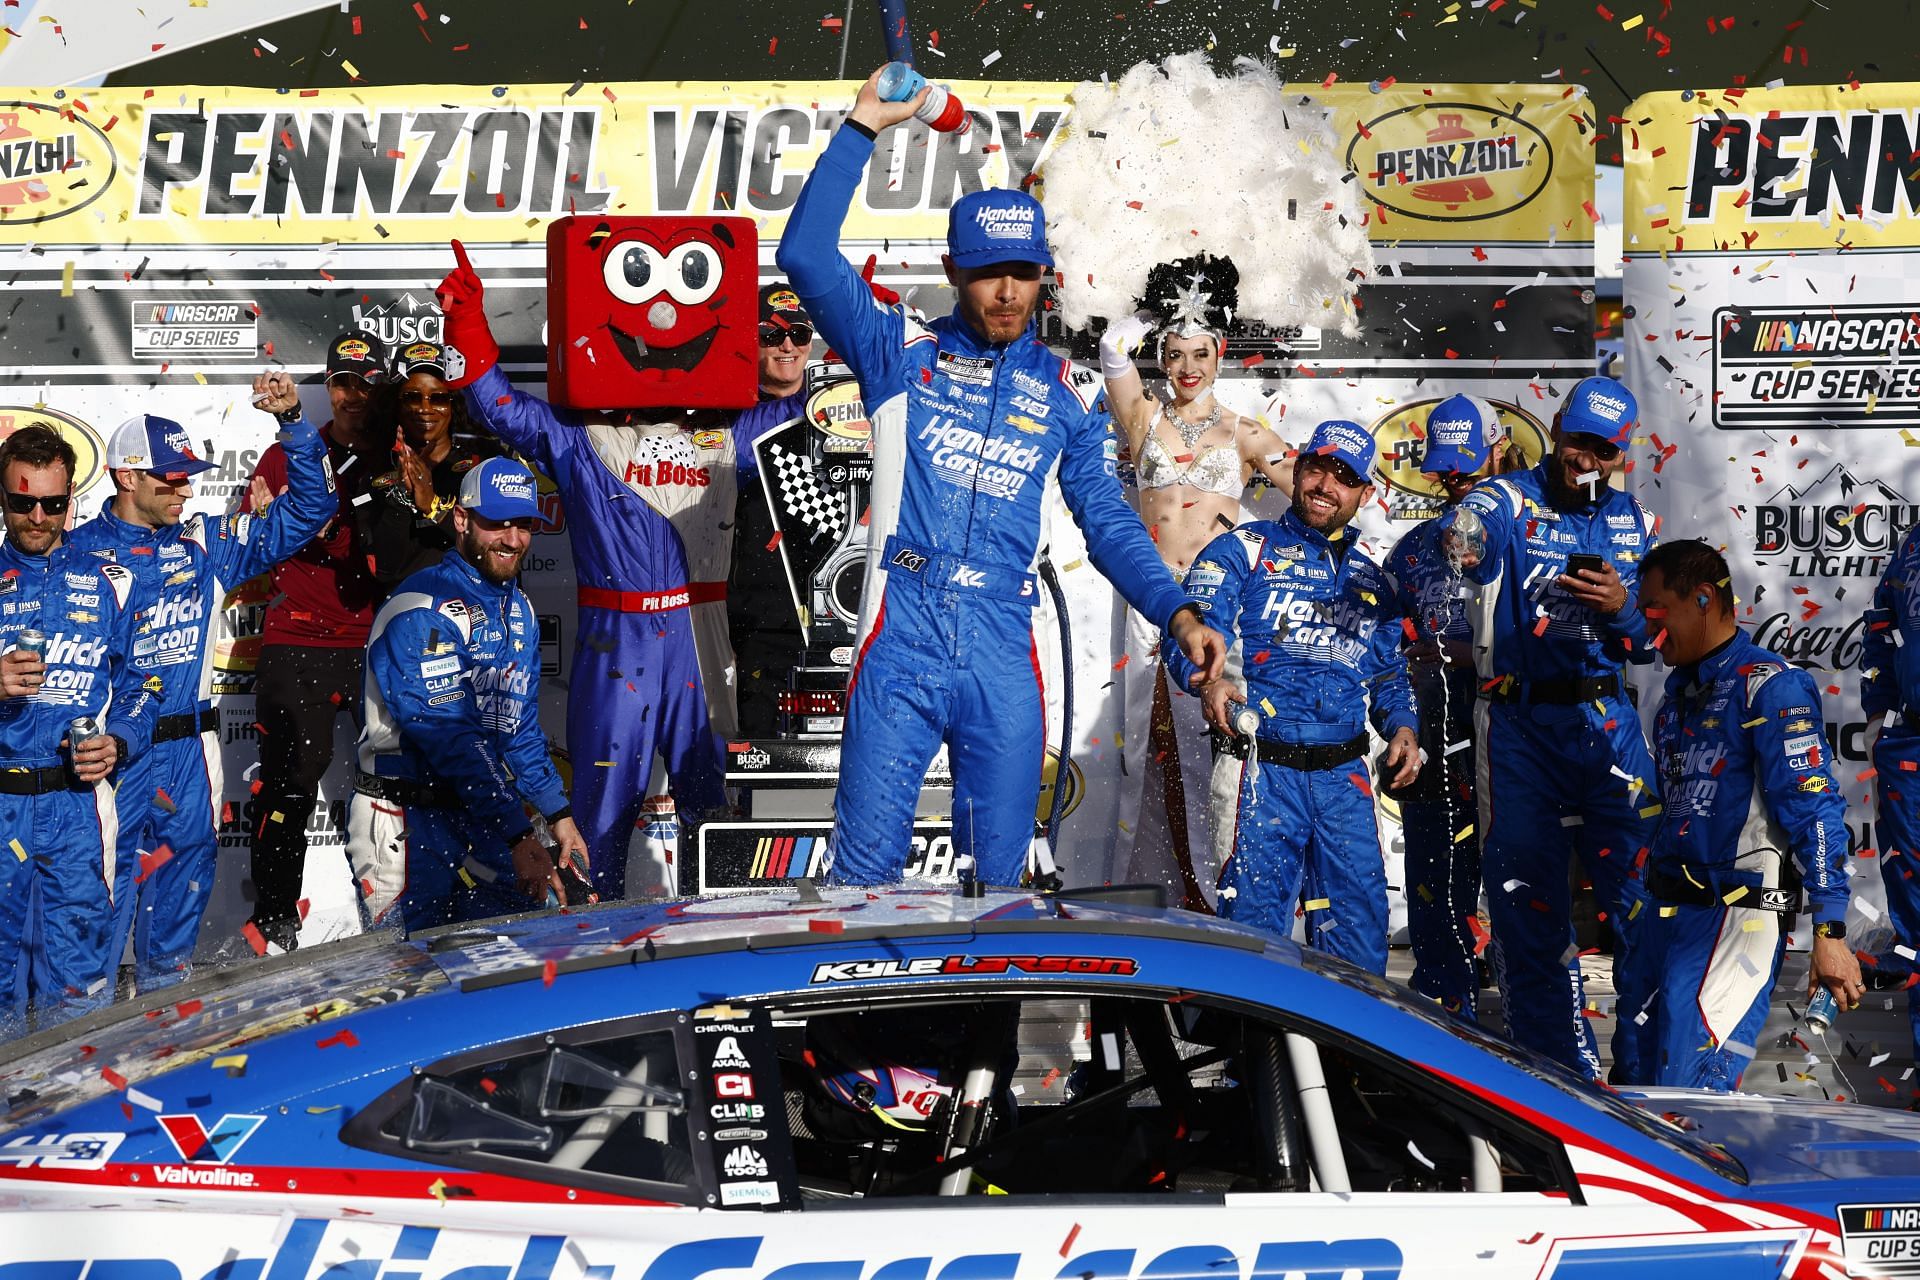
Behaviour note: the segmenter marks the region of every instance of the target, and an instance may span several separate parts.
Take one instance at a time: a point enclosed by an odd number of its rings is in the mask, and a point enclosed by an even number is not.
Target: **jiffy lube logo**
[[[1026,205],[985,206],[976,211],[976,223],[989,239],[1027,241],[1033,239],[1035,212],[1033,207]]]

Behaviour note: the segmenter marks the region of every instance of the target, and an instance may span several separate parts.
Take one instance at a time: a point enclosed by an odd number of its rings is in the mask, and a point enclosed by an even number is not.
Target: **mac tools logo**
[[[1788,485],[1755,508],[1753,549],[1757,560],[1794,578],[1879,578],[1907,530],[1920,523],[1920,504],[1911,503],[1880,480],[1859,481],[1842,464],[1836,463],[1804,490]]]

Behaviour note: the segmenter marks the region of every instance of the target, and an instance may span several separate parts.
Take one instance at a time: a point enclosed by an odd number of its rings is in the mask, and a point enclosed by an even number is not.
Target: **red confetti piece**
[[[551,988],[557,976],[557,963],[550,959],[543,962],[542,973],[542,986]]]
[[[843,921],[835,919],[817,919],[809,919],[809,931],[817,933],[844,933],[845,925]]]
[[[1059,1249],[1060,1256],[1065,1257],[1069,1256],[1071,1250],[1081,1231],[1081,1225],[1076,1222],[1071,1228]]]
[[[257,927],[251,920],[243,925],[241,933],[257,956],[264,956],[267,948],[266,940]]]
[[[102,1078],[116,1091],[124,1091],[128,1086],[129,1082],[127,1078],[110,1067],[101,1067]]]
[[[176,1015],[180,1018],[184,1019],[200,1012],[203,1006],[202,1001],[195,999],[179,1003],[175,1008]]]
[[[315,1046],[323,1049],[337,1046],[342,1047],[358,1047],[359,1042],[357,1037],[350,1028],[343,1028],[333,1035],[317,1041]]]

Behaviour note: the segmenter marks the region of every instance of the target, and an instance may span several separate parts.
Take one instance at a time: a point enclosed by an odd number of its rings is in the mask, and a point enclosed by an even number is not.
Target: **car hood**
[[[1625,1097],[1653,1113],[1678,1120],[1699,1138],[1724,1148],[1743,1162],[1753,1188],[1823,1179],[1833,1181],[1902,1179],[1920,1189],[1920,1114],[1847,1103],[1686,1090],[1654,1090],[1626,1092]]]

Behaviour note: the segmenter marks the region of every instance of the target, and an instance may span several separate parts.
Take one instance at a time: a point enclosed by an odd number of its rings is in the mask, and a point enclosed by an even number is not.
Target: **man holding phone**
[[[1657,823],[1661,798],[1650,752],[1622,680],[1624,663],[1650,663],[1644,620],[1635,606],[1638,563],[1655,542],[1654,520],[1632,496],[1610,487],[1637,419],[1636,398],[1616,379],[1589,376],[1571,390],[1553,420],[1549,452],[1535,468],[1480,485],[1446,519],[1442,542],[1479,588],[1469,607],[1479,700],[1476,707],[1478,800],[1485,883],[1509,1034],[1520,1042],[1596,1079],[1601,1065],[1587,1018],[1572,926],[1567,867],[1569,849],[1579,851],[1603,915],[1614,926],[1616,969],[1629,950],[1628,922],[1620,918],[1625,886]],[[1637,1079],[1636,1027],[1622,1026],[1613,1046],[1617,1072]]]

